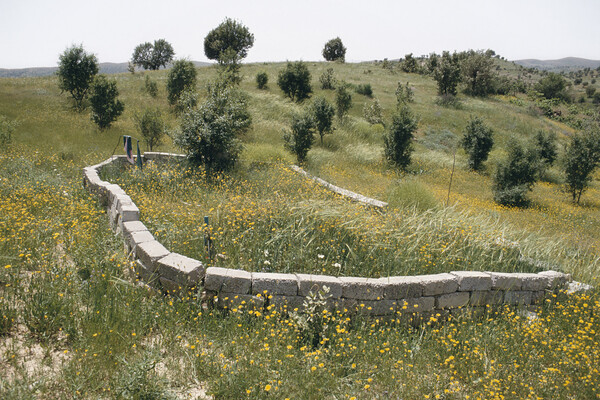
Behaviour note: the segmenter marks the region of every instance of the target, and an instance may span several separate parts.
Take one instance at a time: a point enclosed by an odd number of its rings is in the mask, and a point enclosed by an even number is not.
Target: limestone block
[[[232,293],[241,294],[246,294],[250,293],[252,282],[252,274],[246,271],[233,269],[229,269],[217,267],[208,267],[205,272],[205,289],[216,292]]]
[[[503,290],[513,290],[517,291],[521,290],[522,282],[518,275],[513,273],[506,273],[490,272],[491,277],[492,281],[492,289]]]
[[[265,301],[264,297],[259,297],[247,294],[236,294],[220,293],[215,300],[218,307],[223,309],[234,310],[237,312],[243,312],[248,310],[257,311],[261,311],[264,309]]]
[[[139,258],[146,268],[153,272],[157,271],[157,266],[156,261],[168,255],[169,252],[162,244],[155,240],[151,241],[143,242],[136,245],[134,249],[136,257]]]
[[[260,293],[264,295],[265,291],[269,294],[274,295],[297,296],[298,292],[298,281],[295,274],[265,273],[252,273],[252,294]]]
[[[268,298],[268,304],[278,310],[281,311],[289,312],[303,309],[303,304],[306,298],[302,296],[289,296],[273,295],[269,295]]]
[[[105,186],[107,187],[106,188],[109,202],[112,203],[116,197],[116,196],[121,195],[127,196],[126,192],[117,184],[109,184]]]
[[[441,273],[443,274],[431,275],[424,275],[418,276],[423,286],[423,296],[431,296],[444,294],[456,292],[458,288],[458,282],[456,277],[448,273]]]
[[[492,281],[491,277],[489,273],[474,271],[454,271],[450,273],[457,277],[458,283],[458,291],[483,291],[490,290],[492,286]]]
[[[421,312],[430,311],[434,309],[435,303],[435,297],[419,297],[421,298],[404,299],[398,300],[398,310],[404,313],[411,312]]]
[[[322,275],[302,274],[296,274],[298,285],[298,295],[307,297],[311,291],[316,292],[320,290],[325,286],[329,288],[328,296],[333,299],[339,299],[342,295],[342,284],[341,280],[335,277]]]
[[[134,249],[138,245],[142,243],[151,241],[155,240],[153,236],[149,231],[145,230],[146,231],[138,231],[130,233],[127,237],[126,242],[129,250]]]
[[[546,277],[541,275],[530,273],[518,273],[517,275],[519,279],[520,279],[522,283],[521,290],[533,291],[537,291],[545,289],[548,285],[548,281]]]
[[[347,299],[368,300],[381,300],[384,296],[383,283],[376,279],[357,277],[341,277],[340,279],[342,283],[342,297]]]
[[[436,297],[436,309],[445,309],[463,307],[469,304],[470,296],[470,292],[457,292],[441,295]]]
[[[203,264],[199,261],[182,255],[177,253],[170,253],[170,254],[162,258],[157,261],[158,271],[161,276],[175,282],[179,285],[190,287],[198,285],[204,277],[205,269]]]
[[[555,271],[544,271],[537,274],[543,276],[547,278],[548,283],[546,288],[552,290],[564,287],[571,281],[571,275]]]
[[[411,276],[397,276],[393,277],[383,278],[378,279],[383,283],[384,298],[394,300],[405,298],[414,298],[422,296],[423,288],[419,277]]]
[[[475,291],[471,292],[470,301],[471,306],[476,306],[497,305],[502,304],[504,295],[503,291],[493,290],[491,291]]]
[[[133,204],[129,204],[131,205],[124,205],[120,207],[119,212],[121,219],[123,223],[132,221],[136,221],[139,220],[139,211],[138,207]]]
[[[134,232],[144,231],[148,230],[146,226],[140,221],[136,221],[132,221],[124,222],[123,225],[123,232],[125,236],[126,236]]]
[[[530,305],[532,298],[532,291],[506,291],[504,295],[504,303],[512,305]]]

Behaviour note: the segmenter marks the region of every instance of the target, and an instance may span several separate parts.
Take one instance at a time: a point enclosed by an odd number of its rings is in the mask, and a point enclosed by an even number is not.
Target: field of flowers
[[[99,134],[85,115],[72,112],[56,88],[55,78],[0,80],[0,113],[19,122],[13,144],[0,149],[0,399],[397,399],[591,399],[600,397],[600,304],[596,290],[586,294],[549,296],[536,314],[514,306],[430,316],[418,326],[399,318],[374,319],[324,310],[318,299],[309,304],[311,313],[284,312],[275,308],[256,310],[244,304],[224,311],[206,307],[195,291],[180,298],[154,293],[130,278],[132,261],[126,258],[121,240],[111,232],[103,207],[82,188],[81,169],[108,157],[121,136],[135,132],[131,116],[140,103],[166,107],[165,99],[151,99],[140,91],[143,74],[117,76],[121,94],[130,108],[113,129]],[[598,286],[599,254],[598,186],[596,178],[580,207],[571,204],[555,178],[535,186],[532,207],[521,210],[498,207],[491,201],[489,175],[466,172],[459,153],[449,207],[445,207],[452,155],[425,131],[419,132],[414,164],[405,176],[389,170],[381,161],[379,140],[383,127],[365,125],[360,116],[363,102],[356,99],[349,120],[309,153],[309,170],[335,183],[391,203],[389,211],[379,212],[339,198],[289,169],[291,158],[281,147],[281,129],[297,106],[284,100],[276,90],[254,91],[253,75],[264,68],[273,76],[280,65],[245,65],[242,87],[250,91],[254,126],[244,139],[246,147],[240,165],[226,176],[210,177],[184,164],[147,164],[142,172],[134,168],[106,170],[103,178],[122,185],[142,211],[142,220],[169,249],[203,260],[206,264],[256,271],[311,272],[345,276],[376,276],[422,274],[456,270],[535,271],[550,265],[573,274],[575,279]],[[512,129],[530,133],[548,123],[521,112],[503,99],[466,100],[462,110],[439,109],[431,99],[436,89],[427,77],[391,74],[360,65],[334,66],[350,82],[370,81],[387,114],[392,108],[396,80],[410,80],[416,91],[415,109],[422,114],[422,126],[439,129],[445,124],[456,132],[472,110],[480,110],[498,130],[501,143]],[[203,244],[208,234],[213,241],[212,255]],[[203,82],[215,75],[212,69],[200,75]],[[316,77],[327,65],[310,66]],[[149,75],[161,82],[164,70]],[[178,151],[168,142],[161,150]],[[503,155],[498,149],[489,164]],[[165,112],[170,123],[177,117]]]

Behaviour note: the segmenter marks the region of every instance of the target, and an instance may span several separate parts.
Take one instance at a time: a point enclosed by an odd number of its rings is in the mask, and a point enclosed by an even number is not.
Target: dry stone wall
[[[380,316],[402,314],[452,313],[466,308],[476,310],[504,304],[529,306],[539,304],[547,294],[567,287],[571,279],[570,275],[554,271],[546,271],[538,273],[511,273],[460,271],[432,275],[410,276],[397,276],[381,278],[353,277],[339,277],[305,274],[287,274],[256,272],[216,267],[205,268],[202,262],[170,251],[157,241],[140,219],[140,211],[121,186],[100,180],[99,172],[109,164],[126,162],[125,156],[115,156],[97,165],[84,168],[84,186],[98,197],[105,208],[113,229],[122,235],[126,251],[135,259],[135,272],[138,278],[154,288],[170,293],[202,288],[209,299],[213,299],[218,306],[225,308],[234,308],[242,305],[248,308],[262,309],[269,305],[288,310],[300,308],[308,295],[326,287],[328,291],[328,305],[333,309],[355,311],[361,314]],[[185,156],[167,153],[145,152],[144,161],[166,160]]]

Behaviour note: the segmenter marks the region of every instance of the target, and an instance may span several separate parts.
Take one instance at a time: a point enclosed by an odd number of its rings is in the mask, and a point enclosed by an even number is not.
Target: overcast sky
[[[87,51],[96,54],[100,62],[124,62],[130,59],[135,45],[163,37],[174,46],[177,57],[208,62],[203,52],[203,38],[227,16],[240,21],[255,35],[255,43],[246,60],[251,62],[297,60],[322,60],[321,51],[325,42],[339,35],[347,49],[346,61],[362,61],[387,58],[399,58],[408,53],[419,55],[446,50],[491,49],[510,60],[527,58],[556,59],[571,56],[600,60],[600,0],[385,0],[343,0],[143,0],[0,0],[0,68],[14,68],[56,66],[59,54],[72,44],[82,44]]]

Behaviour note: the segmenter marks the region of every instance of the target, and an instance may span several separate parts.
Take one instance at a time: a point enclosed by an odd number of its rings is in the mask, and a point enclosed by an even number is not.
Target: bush
[[[10,121],[9,119],[2,115],[0,115],[0,145],[4,146],[12,142],[12,135],[16,127],[16,123],[14,121]]]
[[[356,86],[355,91],[356,93],[367,96],[368,97],[372,97],[373,93],[372,88],[370,84],[360,84]]]
[[[344,117],[350,109],[352,105],[352,96],[350,92],[346,83],[343,83],[337,86],[336,93],[336,112],[339,120],[342,121]]]
[[[329,68],[320,76],[319,80],[321,84],[321,88],[324,90],[331,90],[335,89],[336,85],[336,78],[335,80],[333,68]]]
[[[403,105],[414,102],[414,94],[412,89],[409,85],[408,81],[404,87],[399,81],[395,94],[397,99],[397,106]]]
[[[406,105],[400,108],[392,118],[392,122],[384,138],[384,154],[386,159],[392,164],[404,170],[410,164],[412,151],[412,141],[418,125],[418,120]]]
[[[556,73],[551,73],[550,73],[539,81],[535,86],[535,90],[539,92],[547,99],[557,99],[561,100],[568,101],[568,96],[566,92],[566,82],[564,78],[560,75]]]
[[[267,87],[268,80],[268,76],[266,72],[259,72],[256,76],[256,81],[258,90],[259,89],[266,89]]]
[[[312,114],[306,112],[302,114],[297,114],[292,117],[291,126],[291,131],[284,132],[285,147],[294,154],[296,155],[298,164],[302,164],[305,162],[307,154],[311,147],[314,141],[314,135],[315,123]]]
[[[382,108],[378,99],[376,97],[371,104],[365,103],[363,110],[363,115],[364,119],[372,125],[379,124],[384,124],[383,119]]]
[[[557,142],[556,144],[557,137],[554,132],[550,132],[538,131],[534,138],[534,146],[538,153],[540,160],[544,163],[549,166],[553,164],[557,157]]]
[[[325,44],[323,49],[322,54],[326,61],[334,61],[345,62],[345,57],[346,49],[343,44],[340,38],[336,36],[336,38],[330,40]]]
[[[165,133],[165,125],[162,119],[160,110],[158,109],[145,109],[142,114],[136,114],[134,117],[137,127],[142,137],[150,151],[161,144],[162,139]]]
[[[251,117],[248,111],[246,96],[242,93],[223,82],[208,84],[208,99],[197,109],[189,108],[183,115],[179,132],[175,134],[175,144],[183,148],[186,152],[190,161],[195,164],[204,165],[208,173],[221,172],[234,166],[242,149],[242,145],[237,136],[248,130],[251,123]]]
[[[323,136],[327,133],[332,133],[333,131],[332,122],[333,124],[333,117],[335,112],[334,108],[325,98],[321,97],[317,97],[314,101],[311,107],[311,111],[315,125],[315,127],[320,136],[321,144],[323,144]]]
[[[174,105],[178,102],[180,95],[186,90],[193,90],[195,86],[197,72],[195,67],[191,61],[183,60],[176,60],[169,71],[167,79],[167,97],[170,105]]]
[[[527,194],[531,191],[537,179],[539,168],[538,152],[534,149],[526,149],[516,142],[512,141],[509,145],[508,155],[507,159],[499,164],[495,172],[493,185],[494,199],[499,204],[510,206],[524,206],[528,204]]]
[[[287,97],[288,97],[293,101],[300,102],[309,97],[312,92],[312,88],[310,83],[311,77],[310,73],[305,63],[299,61],[294,63],[288,62],[285,70],[280,71],[278,78],[278,85]]]
[[[150,78],[147,74],[145,77],[144,89],[151,97],[156,98],[158,94],[158,87],[156,82],[150,79]]]
[[[465,133],[461,141],[461,145],[468,155],[468,164],[471,169],[476,171],[480,170],[483,162],[486,161],[493,146],[494,142],[492,129],[486,126],[480,118],[476,117],[472,117],[466,127]]]
[[[117,85],[115,80],[107,80],[104,75],[99,75],[94,80],[91,86],[90,105],[91,103],[92,112],[91,119],[98,125],[101,130],[108,128],[124,111],[124,103],[117,99],[119,93],[118,92]]]
[[[600,133],[596,131],[573,135],[565,153],[564,168],[566,179],[567,191],[571,194],[573,202],[579,203],[582,194],[588,187],[592,179],[593,173],[600,163]]]
[[[92,54],[88,54],[81,46],[73,46],[65,50],[59,57],[59,64],[57,72],[60,91],[66,91],[70,93],[74,101],[77,110],[82,110],[84,101],[87,95],[91,85],[99,69],[97,58]]]
[[[587,97],[592,98],[593,98],[594,95],[596,91],[596,88],[592,86],[588,86],[586,89],[586,93]]]

